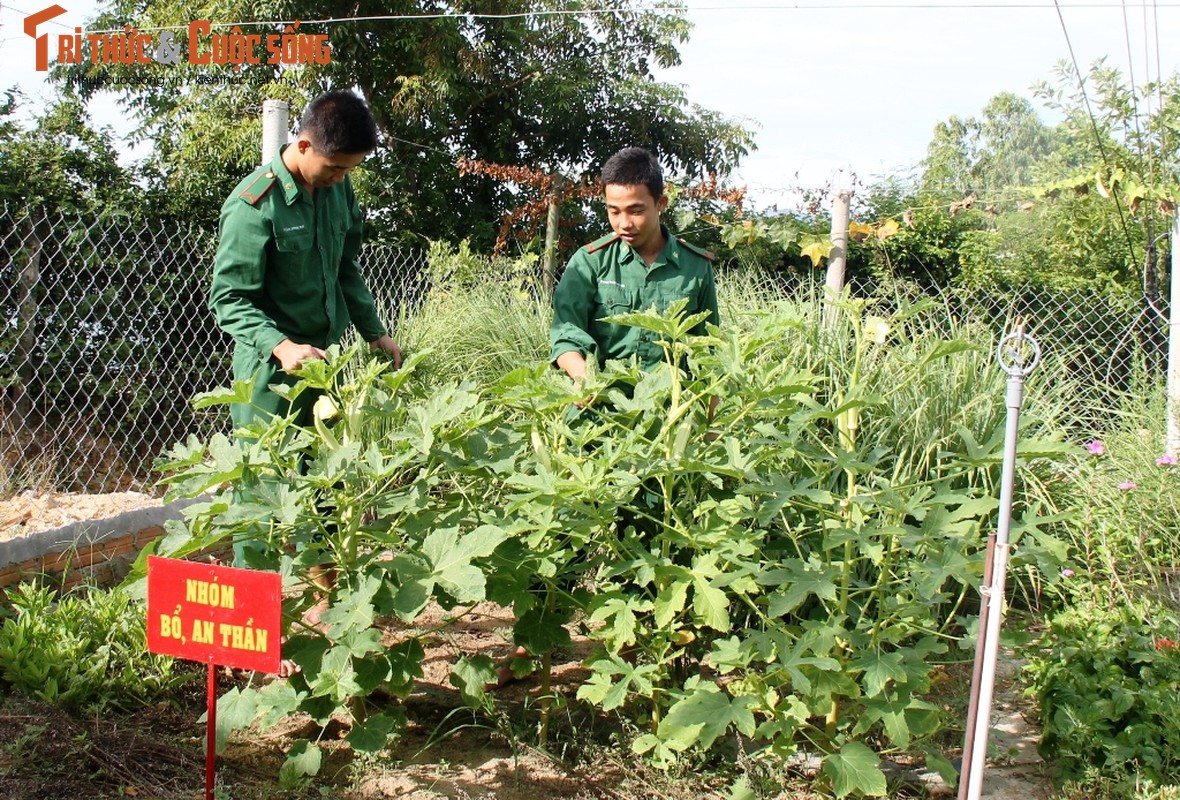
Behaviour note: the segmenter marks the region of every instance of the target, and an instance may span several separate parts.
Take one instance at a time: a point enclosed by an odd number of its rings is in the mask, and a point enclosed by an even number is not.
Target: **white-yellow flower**
[[[339,410],[333,399],[327,395],[321,395],[316,401],[313,410],[315,417],[322,421],[331,420],[339,414]]]
[[[865,318],[864,325],[864,332],[868,340],[881,344],[885,342],[891,329],[888,321],[883,318],[874,316],[870,316]]]

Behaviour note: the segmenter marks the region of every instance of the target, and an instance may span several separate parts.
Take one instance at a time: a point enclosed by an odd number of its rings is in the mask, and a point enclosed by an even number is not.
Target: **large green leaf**
[[[216,705],[215,744],[217,753],[221,753],[232,731],[249,727],[259,712],[260,701],[258,690],[251,688],[240,689],[235,687],[217,699]],[[201,718],[206,719],[207,714]]]
[[[751,708],[758,703],[754,698],[746,696],[730,697],[712,683],[699,683],[691,693],[674,704],[659,725],[658,733],[667,746],[674,751],[681,751],[695,745],[706,750],[732,726],[746,736],[753,736],[756,724]]]
[[[327,635],[334,640],[341,640],[346,634],[371,629],[374,623],[374,597],[383,584],[379,576],[373,575],[365,575],[357,577],[357,585],[343,589],[332,604],[321,616],[321,621],[328,626]]]
[[[398,725],[398,720],[394,717],[383,714],[376,714],[369,717],[362,723],[354,725],[345,739],[353,749],[362,752],[376,752],[385,748],[391,735]]]
[[[871,698],[881,693],[891,681],[904,684],[908,681],[908,675],[902,654],[898,652],[882,652],[874,650],[862,655],[851,663],[850,667],[863,669],[862,680],[866,697]]]
[[[568,621],[568,613],[551,611],[542,606],[538,606],[523,614],[513,628],[515,644],[523,647],[531,654],[540,655],[550,651],[557,647],[569,647],[572,639],[564,624]]]
[[[292,788],[298,785],[304,778],[313,777],[319,773],[322,762],[322,751],[314,744],[306,740],[300,740],[293,745],[288,753],[288,757],[280,769],[280,783],[285,788]]]
[[[880,761],[877,755],[863,743],[854,741],[844,744],[838,751],[827,756],[823,761],[822,772],[832,781],[832,787],[836,797],[841,798],[855,792],[867,796],[884,796],[888,790],[886,778],[880,767]]]
[[[666,628],[685,607],[690,582],[686,580],[676,580],[661,591],[654,601],[654,622],[657,627]]]
[[[236,404],[250,404],[252,399],[253,381],[234,381],[232,388],[221,387],[213,390],[198,393],[192,397],[190,402],[195,410],[203,410],[214,406]]]
[[[700,625],[724,632],[730,630],[730,619],[728,609],[728,598],[724,592],[713,585],[702,577],[698,575],[693,578],[693,587],[692,610]]]
[[[311,687],[316,694],[329,697],[338,704],[344,704],[349,697],[362,693],[352,666],[352,655],[345,645],[332,648],[324,655],[319,672],[310,683]]]
[[[276,680],[269,683],[258,692],[258,712],[260,725],[265,729],[272,726],[282,719],[296,712],[306,693],[297,691],[290,681]]]
[[[637,614],[651,610],[652,602],[616,592],[608,595],[600,595],[592,601],[591,621],[605,623],[602,627],[595,632],[595,636],[605,641],[611,649],[617,650],[636,641]]]
[[[657,677],[660,667],[654,664],[634,665],[614,655],[597,659],[590,664],[592,672],[590,677],[579,689],[577,695],[578,699],[599,705],[603,710],[609,711],[621,706],[632,693],[640,697],[651,698],[654,689],[653,678]]]
[[[470,657],[464,656],[459,659],[451,670],[450,681],[458,689],[464,701],[477,707],[482,707],[487,700],[486,687],[496,682],[496,663],[487,655],[477,655]]]
[[[388,648],[387,654],[390,667],[390,675],[389,680],[391,692],[397,696],[404,697],[408,696],[414,685],[414,681],[423,676],[422,663],[426,655],[419,639],[412,638]]]
[[[421,551],[432,567],[432,577],[439,585],[459,602],[477,602],[485,598],[485,577],[482,569],[470,563],[472,559],[489,556],[507,535],[501,528],[491,525],[483,525],[462,536],[457,528],[446,528],[437,530],[428,535],[422,544]]]
[[[780,588],[770,596],[768,612],[772,617],[780,617],[795,610],[808,598],[814,595],[822,600],[830,602],[836,599],[837,581],[841,573],[839,566],[823,563],[813,555],[806,562],[796,560],[788,561],[783,568],[767,572],[758,576],[758,582],[763,585]]]

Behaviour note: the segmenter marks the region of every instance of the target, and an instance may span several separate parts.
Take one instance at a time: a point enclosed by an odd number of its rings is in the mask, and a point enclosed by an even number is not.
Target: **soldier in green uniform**
[[[231,411],[235,425],[247,424],[261,414],[288,414],[290,405],[268,387],[275,383],[293,384],[296,379],[288,374],[309,359],[324,358],[324,349],[340,340],[350,322],[371,346],[389,353],[398,365],[401,353],[376,313],[373,297],[360,274],[357,261],[362,231],[362,216],[348,175],[377,146],[377,129],[371,113],[361,98],[350,92],[329,92],[313,100],[304,111],[296,141],[284,147],[272,161],[243,180],[231,193],[221,208],[219,245],[215,260],[209,305],[221,328],[234,338],[233,376],[236,380],[255,379],[251,405],[236,404]],[[306,392],[296,400],[301,423],[308,423],[315,395]]]
[[[606,208],[613,233],[579,249],[572,257],[554,293],[554,311],[550,334],[550,359],[580,387],[587,374],[587,358],[595,358],[600,368],[608,360],[636,357],[645,370],[663,362],[664,352],[653,332],[601,321],[604,317],[654,307],[662,313],[676,300],[688,299],[686,314],[708,312],[708,317],[692,331],[703,335],[706,324],[720,324],[711,254],[677,239],[662,224],[659,217],[668,205],[662,171],[656,158],[644,148],[626,148],[611,156],[602,172]],[[512,661],[530,657],[526,649],[518,646],[509,659],[498,666],[494,686],[501,686],[513,680]],[[640,524],[636,516],[623,514],[618,525]],[[718,399],[712,398],[709,408],[710,417]]]
[[[372,295],[356,264],[362,237],[362,217],[348,174],[377,147],[377,127],[364,100],[350,92],[328,92],[314,99],[304,111],[296,140],[236,186],[221,208],[219,247],[215,258],[209,305],[221,328],[234,337],[233,379],[254,379],[251,403],[233,405],[231,413],[236,427],[259,418],[295,412],[297,424],[309,425],[316,392],[302,392],[293,405],[269,388],[273,384],[294,384],[298,379],[289,373],[311,359],[324,359],[324,349],[340,341],[350,322],[371,347],[387,352],[400,367],[401,352],[377,315]],[[307,624],[317,624],[336,574],[328,566],[311,569],[310,576],[325,596],[305,617]],[[247,564],[247,551],[260,549],[258,543],[239,541],[234,544],[235,564]],[[279,675],[286,676],[296,668],[284,660]]]
[[[693,333],[704,333],[706,323],[720,323],[710,254],[675,238],[659,219],[668,204],[661,167],[651,153],[641,148],[626,148],[608,159],[602,174],[606,206],[613,233],[578,250],[572,257],[554,293],[554,312],[550,335],[550,359],[580,385],[586,376],[587,358],[595,357],[600,367],[609,359],[627,359],[635,355],[646,370],[663,360],[664,354],[653,332],[602,322],[603,317],[653,307],[662,313],[673,301],[688,298],[687,314],[709,311],[709,316]]]

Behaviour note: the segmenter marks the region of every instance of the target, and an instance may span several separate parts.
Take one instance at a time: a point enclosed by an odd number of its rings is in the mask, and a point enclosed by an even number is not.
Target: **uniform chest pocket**
[[[635,295],[623,286],[614,284],[599,285],[595,300],[601,312],[598,316],[603,317],[625,313],[635,310],[637,299]]]
[[[666,313],[669,307],[677,301],[687,299],[688,303],[683,313],[687,315],[698,312],[700,308],[700,282],[691,278],[679,278],[663,282],[659,285],[657,293],[658,300],[657,305],[660,313]]]
[[[276,250],[282,253],[298,253],[310,250],[313,242],[313,236],[311,232],[300,232],[291,234],[280,234],[276,236],[275,244]]]

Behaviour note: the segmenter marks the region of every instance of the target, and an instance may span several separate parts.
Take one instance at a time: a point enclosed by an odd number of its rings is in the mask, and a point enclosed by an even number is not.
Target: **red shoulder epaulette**
[[[256,205],[278,180],[275,174],[272,170],[267,170],[262,173],[245,189],[239,195],[240,198],[251,205]]]
[[[705,258],[711,262],[715,260],[715,256],[709,251],[679,239],[676,239],[681,246],[696,254]]]
[[[621,240],[618,234],[610,234],[584,246],[587,253],[592,253],[609,246],[614,243]]]

